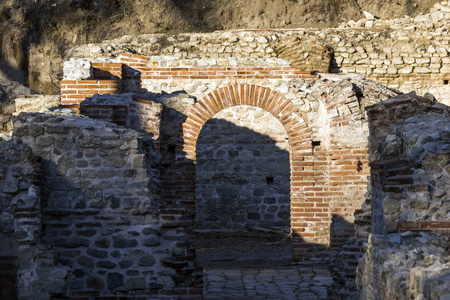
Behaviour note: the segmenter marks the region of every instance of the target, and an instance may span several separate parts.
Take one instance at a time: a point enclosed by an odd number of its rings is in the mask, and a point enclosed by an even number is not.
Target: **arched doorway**
[[[195,170],[197,142],[202,128],[209,119],[225,108],[241,105],[247,105],[259,107],[271,113],[284,127],[288,136],[289,142],[290,170],[290,191],[291,231],[293,235],[292,252],[292,259],[296,261],[310,258],[315,255],[311,250],[322,243],[324,227],[329,227],[328,207],[324,207],[323,202],[316,207],[316,203],[321,202],[314,196],[314,192],[310,193],[308,188],[325,185],[325,179],[319,176],[315,179],[314,172],[315,161],[314,160],[310,130],[300,111],[288,100],[281,95],[267,88],[248,84],[223,87],[209,94],[193,106],[186,114],[187,118],[183,125],[182,148],[177,157],[177,165],[184,166],[185,189],[180,185],[180,190],[184,190],[183,194],[195,219]]]
[[[290,187],[289,148],[288,137],[282,124],[273,116],[262,108],[246,105],[239,105],[223,109],[205,123],[197,141],[196,166],[196,244],[197,263],[204,267],[234,267],[268,265],[274,266],[289,265],[291,261],[290,216]]]

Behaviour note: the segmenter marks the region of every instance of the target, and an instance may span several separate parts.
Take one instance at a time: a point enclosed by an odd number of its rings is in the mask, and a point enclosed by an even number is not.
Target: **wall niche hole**
[[[445,85],[448,85],[449,84],[449,80],[447,79],[443,81],[444,86]]]
[[[312,141],[312,149],[314,153],[315,148],[321,145],[321,141]]]
[[[176,149],[175,145],[168,145],[168,152],[174,154]]]
[[[270,185],[272,185],[274,182],[274,177],[272,176],[266,176],[266,183]]]

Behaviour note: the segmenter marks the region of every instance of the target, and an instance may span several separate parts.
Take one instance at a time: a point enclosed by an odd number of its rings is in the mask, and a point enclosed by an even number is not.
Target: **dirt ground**
[[[278,267],[291,265],[291,240],[289,236],[285,236],[272,234],[244,233],[202,233],[197,235],[196,247],[197,261],[201,267],[216,268],[256,267],[265,267],[276,266]]]

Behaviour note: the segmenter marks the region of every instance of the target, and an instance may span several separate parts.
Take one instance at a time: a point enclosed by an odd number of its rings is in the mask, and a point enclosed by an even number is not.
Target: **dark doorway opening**
[[[223,110],[207,122],[202,129],[197,145],[196,168],[196,250],[199,265],[205,267],[221,267],[287,265],[291,264],[290,211],[290,178],[287,134],[279,121],[269,113],[257,107],[242,105]]]

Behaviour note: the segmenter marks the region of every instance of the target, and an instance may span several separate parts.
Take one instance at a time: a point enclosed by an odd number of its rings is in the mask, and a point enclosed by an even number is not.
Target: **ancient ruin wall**
[[[448,241],[443,237],[439,235],[421,232],[417,233],[406,232],[401,234],[375,235],[371,236],[365,253],[359,264],[357,283],[359,290],[358,298],[371,300],[380,299],[445,299],[450,297],[449,289],[450,283],[450,267],[448,251]]]
[[[427,98],[411,94],[401,95],[367,108],[370,127],[370,151],[372,210],[372,234],[367,248],[358,268],[358,287],[361,298],[368,299],[388,298],[397,299],[444,299],[449,296],[449,271],[448,240],[441,235],[450,236],[449,212],[450,206],[450,199],[448,194],[450,181],[449,171],[450,145],[450,112],[449,107]]]
[[[60,103],[60,97],[57,95],[42,95],[13,81],[1,80],[0,78],[0,133],[9,133],[12,129],[12,123],[11,119],[13,114],[17,114],[21,112],[43,112],[52,107],[57,107]]]
[[[397,97],[368,108],[371,134],[370,141],[370,157],[372,188],[372,232],[378,234],[393,233],[400,229],[407,229],[409,224],[414,227],[419,222],[446,222],[449,216],[448,212],[450,199],[448,194],[450,179],[448,172],[449,146],[449,107],[411,93]],[[437,223],[434,227],[439,228]]]
[[[33,292],[29,282],[24,278],[37,276],[41,275],[36,269],[39,265],[31,259],[37,256],[41,227],[41,202],[39,181],[40,169],[38,158],[33,156],[30,147],[16,139],[8,141],[0,139],[0,238],[2,245],[0,249],[0,278],[1,286],[0,297],[6,299],[23,299],[31,296]],[[36,290],[37,295],[41,292]],[[58,292],[58,288],[53,291]]]
[[[163,213],[159,195],[160,187],[159,172],[156,167],[161,157],[155,152],[151,136],[111,124],[80,117],[61,114],[22,114],[15,118],[13,135],[32,148],[34,155],[41,157],[42,171],[42,197],[41,209],[43,229],[40,233],[42,246],[49,255],[53,255],[51,261],[54,267],[66,271],[54,275],[66,290],[58,291],[73,297],[80,295],[105,295],[135,293],[169,293],[172,289],[189,287],[189,281],[181,278],[189,273],[189,263],[178,265],[186,251],[184,226],[169,217],[170,211]],[[29,280],[39,282],[43,280],[40,276],[32,276]]]
[[[371,103],[396,94],[389,90],[357,78],[342,80],[345,76],[322,75],[322,79],[298,68],[282,66],[287,62],[277,59],[243,59],[233,61],[241,65],[232,68],[207,65],[218,61],[209,59],[185,60],[200,66],[178,67],[149,67],[155,61],[167,58],[122,54],[119,58],[122,64],[112,63],[92,64],[93,72],[99,79],[93,80],[71,80],[63,81],[64,94],[63,102],[68,107],[73,107],[89,93],[97,93],[96,87],[89,92],[92,86],[101,85],[101,81],[109,82],[108,75],[122,78],[124,91],[130,89],[134,92],[141,92],[142,96],[154,98],[155,94],[148,91],[159,91],[163,86],[169,95],[185,94],[187,89],[191,100],[203,98],[213,102],[209,104],[201,104],[198,111],[193,106],[195,117],[203,120],[187,121],[183,127],[188,128],[194,123],[198,125],[225,108],[248,104],[270,110],[281,109],[279,118],[288,113],[287,108],[297,109],[305,114],[311,138],[308,142],[313,148],[315,162],[300,162],[295,168],[308,169],[311,165],[315,172],[298,173],[290,171],[294,177],[305,181],[311,180],[314,182],[299,182],[300,190],[305,184],[304,193],[298,194],[313,202],[294,210],[291,203],[291,232],[302,232],[302,239],[307,236],[323,250],[330,244],[337,249],[353,236],[353,213],[363,202],[368,173],[367,162],[367,138],[368,130],[363,108]],[[198,142],[190,141],[191,133],[187,132],[183,136],[187,144],[182,145],[177,141],[169,142],[172,148],[178,150],[177,158],[187,157],[190,162],[195,159],[193,147]],[[190,194],[196,183],[190,183],[194,175],[189,173],[178,177],[178,182],[187,183],[178,194],[186,194],[184,203],[192,203],[192,209],[195,205],[195,195]],[[112,109],[114,115],[114,108],[107,108],[108,104],[127,106],[130,110],[136,101],[130,100],[128,94],[124,94],[124,101],[121,105],[118,96],[110,97],[110,101],[104,100],[105,110]],[[109,96],[97,96],[81,103],[81,110],[90,113],[86,110],[90,105],[93,111],[100,109],[96,106]],[[155,130],[159,127],[156,115],[148,117],[156,127],[148,130]],[[277,95],[271,104],[265,103],[267,96]],[[281,95],[291,103],[284,108],[284,101],[278,102]],[[297,247],[297,253],[306,253],[304,249]],[[195,135],[204,129],[195,127]],[[206,96],[203,95],[213,88],[217,88]],[[188,109],[179,112],[188,116]],[[351,139],[348,138],[347,130],[351,131]],[[249,85],[245,82],[253,82],[259,85]],[[169,147],[162,142],[160,147]],[[313,244],[302,247],[317,247]],[[295,159],[291,151],[290,159]],[[124,117],[130,121],[134,118]],[[239,97],[234,100],[228,97]],[[235,118],[232,122],[238,124]],[[147,111],[144,107],[141,112]],[[298,231],[295,226],[301,227]],[[167,190],[173,190],[172,186]]]
[[[437,4],[430,14],[391,20],[368,19],[355,23],[347,24],[335,29],[310,29],[255,31],[226,31],[203,34],[157,35],[128,36],[98,44],[83,45],[70,50],[66,56],[73,61],[67,61],[65,71],[87,63],[85,57],[96,63],[120,63],[119,55],[132,49],[137,55],[154,56],[145,66],[154,70],[150,75],[155,77],[141,78],[146,87],[145,79],[160,79],[162,86],[152,85],[155,90],[170,90],[176,83],[178,74],[170,73],[160,74],[158,68],[170,67],[175,68],[218,67],[222,68],[240,66],[259,67],[258,59],[284,59],[289,65],[312,71],[329,72],[357,73],[403,92],[415,90],[420,94],[433,93],[442,103],[448,103],[449,75],[450,61],[448,57],[448,34],[450,18],[450,8],[447,3]],[[191,74],[195,76],[203,76],[201,82],[193,79],[188,92],[206,93],[213,90],[217,87],[208,75],[219,76],[228,75],[217,79],[233,78],[232,68],[229,73],[213,74]],[[65,72],[65,79],[73,79],[84,78],[77,75],[72,76]],[[210,58],[209,61],[194,61],[200,58]],[[245,64],[238,61],[242,58],[246,58]],[[214,85],[206,92],[209,83]],[[275,61],[273,65],[279,66],[280,62]],[[81,63],[76,59],[84,59]],[[91,73],[83,72],[85,76]]]

